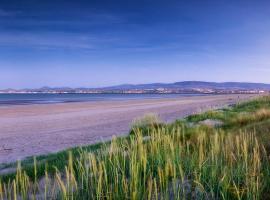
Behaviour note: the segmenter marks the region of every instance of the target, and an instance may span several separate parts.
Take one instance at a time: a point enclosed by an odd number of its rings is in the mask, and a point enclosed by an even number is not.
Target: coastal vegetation
[[[0,172],[6,169],[12,169],[9,173],[2,174],[0,178],[0,200],[5,199],[269,199],[270,187],[270,147],[269,143],[270,135],[270,97],[264,96],[251,101],[242,103],[225,108],[192,115],[169,124],[162,123],[159,118],[152,114],[139,119],[134,120],[130,133],[127,137],[113,138],[112,141],[79,148],[74,148],[54,154],[27,159],[17,164],[13,163],[0,166]]]

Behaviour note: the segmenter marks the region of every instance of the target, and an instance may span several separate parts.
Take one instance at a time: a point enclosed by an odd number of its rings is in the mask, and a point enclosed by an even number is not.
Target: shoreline
[[[134,118],[142,116],[147,113],[157,113],[164,122],[170,122],[191,114],[222,107],[242,101],[248,100],[259,95],[236,95],[217,95],[197,96],[177,98],[149,99],[118,101],[81,102],[50,104],[24,105],[5,107],[0,108],[0,164],[13,162],[31,156],[53,153],[72,147],[88,145],[110,139],[113,135],[118,136],[122,136],[127,134],[131,123]]]
[[[203,96],[224,95],[222,94],[214,94],[192,93],[166,93],[162,94],[154,93],[127,93],[123,94],[119,93],[108,93],[94,94],[72,93],[57,94],[47,93],[17,93],[5,94],[1,93],[0,96],[0,107],[12,106],[31,105],[53,104],[68,103],[76,103],[93,102],[116,101],[136,100],[159,99],[167,99],[195,96]],[[8,96],[26,96],[23,98],[14,100],[13,98],[5,100],[1,100],[1,95]],[[67,98],[62,98],[65,97]],[[78,98],[73,98],[76,97]]]

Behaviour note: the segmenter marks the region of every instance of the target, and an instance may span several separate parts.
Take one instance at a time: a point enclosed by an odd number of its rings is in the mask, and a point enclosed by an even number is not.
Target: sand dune
[[[30,156],[51,153],[71,147],[90,144],[102,140],[108,140],[114,135],[122,135],[127,134],[132,120],[146,113],[156,113],[165,121],[171,121],[193,113],[238,102],[256,96],[254,95],[218,95],[216,96],[207,96],[185,97],[170,99],[152,99],[140,100],[118,101],[90,102],[76,103],[51,104],[37,105],[12,106],[0,108],[0,163],[13,161]]]

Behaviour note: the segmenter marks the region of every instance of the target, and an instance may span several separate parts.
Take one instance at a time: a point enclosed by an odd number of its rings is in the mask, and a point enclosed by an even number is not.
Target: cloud
[[[78,49],[91,50],[114,46],[119,40],[123,40],[117,36],[113,36],[110,31],[105,31],[108,29],[113,29],[115,24],[124,23],[125,20],[117,15],[115,15],[108,13],[83,13],[73,18],[69,16],[59,17],[61,14],[54,18],[48,17],[48,13],[38,13],[40,17],[34,18],[35,14],[30,14],[26,12],[15,11],[13,12],[1,9],[0,10],[0,48],[11,47],[45,49]],[[97,32],[98,28],[103,30]]]
[[[17,15],[21,13],[18,11],[8,11],[1,9],[0,10],[0,17],[10,17],[17,16]]]
[[[269,64],[269,68],[259,67],[258,67],[252,70],[263,72],[270,72],[270,66]]]
[[[19,34],[0,34],[0,47],[8,47],[6,46],[13,47],[31,48],[44,49],[92,49],[94,48],[94,44],[93,44],[95,40],[90,37],[84,37],[79,35],[65,34],[55,34],[44,33],[40,34],[26,33],[21,33]]]
[[[116,52],[134,52],[139,53],[169,50],[177,50],[182,51],[183,49],[174,44],[170,43],[161,44],[159,43],[154,44],[145,40],[141,38],[128,37],[125,33],[118,35],[103,34],[89,33],[66,33],[62,31],[33,32],[29,31],[7,32],[0,32],[0,48],[4,49],[8,47],[15,48],[21,48],[43,50],[72,50],[95,51],[102,50],[111,51],[112,49]]]

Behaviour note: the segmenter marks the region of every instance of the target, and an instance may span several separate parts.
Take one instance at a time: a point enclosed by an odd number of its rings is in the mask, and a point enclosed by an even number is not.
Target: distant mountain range
[[[258,83],[238,82],[213,82],[193,81],[182,81],[184,82],[166,83],[161,83],[141,84],[134,85],[132,84],[127,84],[115,86],[101,88],[99,89],[114,90],[120,90],[141,89],[156,89],[160,88],[177,89],[175,88],[182,89],[216,89],[227,90],[225,89],[232,90],[260,90],[258,89],[266,90],[270,90],[270,84]]]
[[[270,92],[270,84],[259,83],[237,82],[214,82],[192,81],[182,81],[184,82],[166,83],[162,83],[140,84],[126,84],[114,86],[98,88],[80,88],[58,87],[59,88],[44,87],[37,89],[30,89],[14,90],[12,89],[0,90],[0,93],[190,93],[194,92],[201,93],[243,93],[266,92]]]

